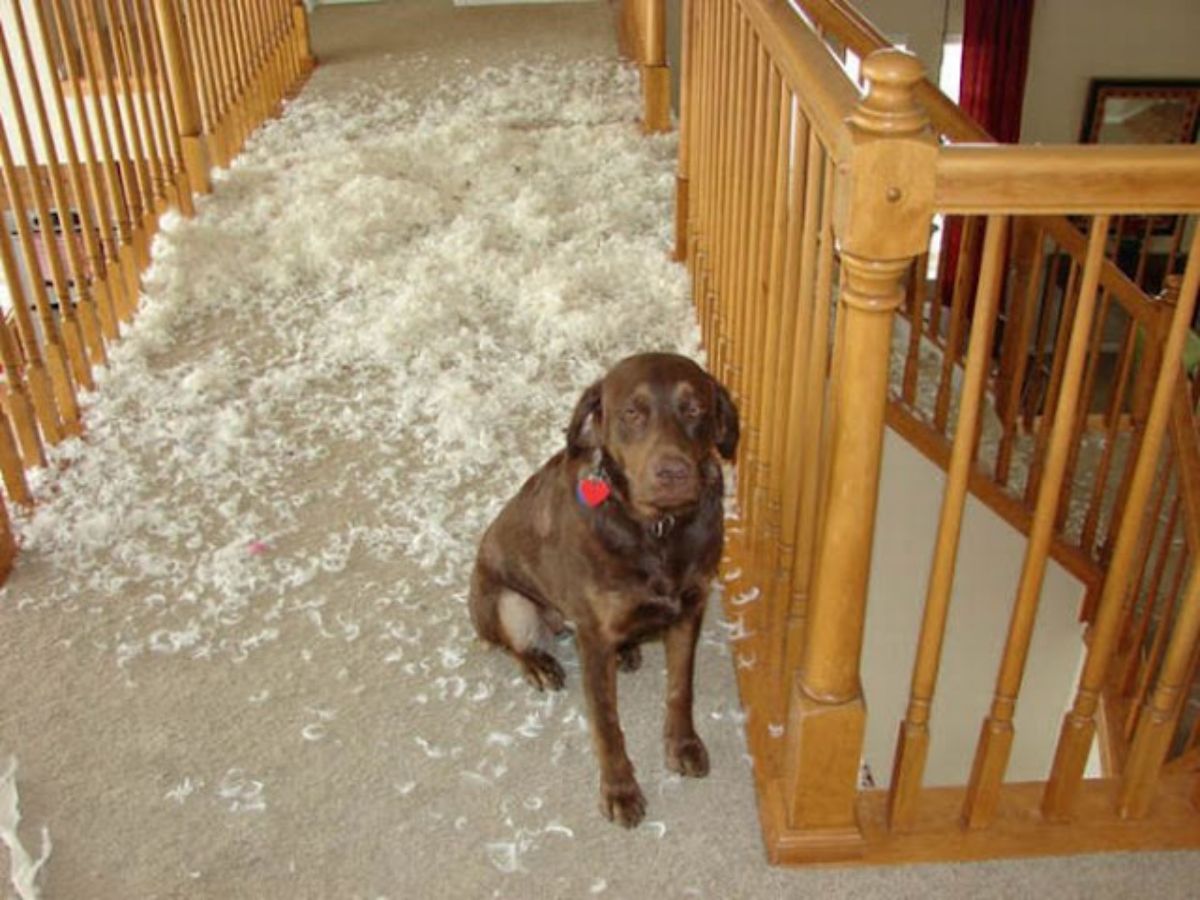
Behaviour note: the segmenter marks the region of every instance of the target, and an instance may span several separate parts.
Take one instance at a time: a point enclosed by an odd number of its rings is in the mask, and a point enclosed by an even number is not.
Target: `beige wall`
[[[943,35],[947,16],[954,14],[947,4],[956,3],[960,7],[963,0],[858,0],[855,4],[859,11],[894,43],[902,43],[920,58],[924,66],[927,77],[936,82],[941,62]]]
[[[865,754],[879,788],[888,784],[898,725],[905,713],[945,475],[890,429],[886,432],[875,547],[872,560],[862,674],[868,714]],[[968,498],[942,668],[932,716],[932,739],[925,782],[931,785],[962,785],[967,780],[980,725],[990,703],[1025,548],[1025,538],[974,498]],[[1016,719],[1017,736],[1008,774],[1009,780],[1042,780],[1047,776],[1061,720],[1074,690],[1083,647],[1078,613],[1084,586],[1053,562],[1049,567]]]
[[[1078,140],[1090,77],[1182,78],[1200,79],[1200,0],[1042,0],[1035,7],[1031,51],[1022,128],[1022,142],[1074,142]]]

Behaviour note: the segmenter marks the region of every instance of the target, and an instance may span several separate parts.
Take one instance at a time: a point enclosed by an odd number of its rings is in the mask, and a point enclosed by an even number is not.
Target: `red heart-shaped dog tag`
[[[577,491],[579,499],[582,503],[591,508],[595,508],[606,500],[612,491],[608,482],[600,478],[588,477],[579,481]]]

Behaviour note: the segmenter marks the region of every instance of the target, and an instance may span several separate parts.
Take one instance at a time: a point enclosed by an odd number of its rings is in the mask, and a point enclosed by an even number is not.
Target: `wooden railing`
[[[642,86],[644,110],[643,127],[648,132],[664,132],[670,129],[670,74],[667,57],[666,23],[667,7],[666,0],[619,0],[617,9],[619,42],[622,53],[638,65]]]
[[[194,0],[16,0],[0,9],[0,164],[6,229],[0,237],[0,272],[12,306],[0,318],[0,364],[3,368],[3,402],[0,417],[0,469],[9,501],[28,508],[33,501],[24,471],[47,464],[46,447],[81,433],[80,394],[95,388],[94,372],[137,311],[140,273],[150,262],[150,244],[162,213],[173,207],[190,216],[195,194],[208,192],[210,165],[226,165],[253,129],[274,112],[285,95],[296,88],[312,67],[304,6],[292,0],[232,0],[216,4]],[[0,503],[0,574],[7,574],[15,553],[5,505]]]
[[[1200,152],[1193,148],[996,146],[928,83],[912,56],[890,49],[845,3],[756,0],[686,2],[678,249],[687,259],[710,366],[736,393],[744,423],[728,612],[739,622],[738,666],[769,853],[774,860],[955,858],[1200,844],[1200,817],[1189,801],[1196,785],[1162,770],[1167,753],[1189,754],[1197,735],[1176,733],[1183,695],[1194,677],[1200,619],[1200,580],[1178,540],[1200,526],[1194,407],[1177,399],[1180,365],[1200,283]],[[885,420],[948,471],[906,716],[901,724],[889,791],[858,792],[865,717],[859,674]],[[967,786],[932,790],[922,784],[967,492],[979,494],[1028,537],[1004,649]],[[1056,558],[1089,585],[1084,668],[1045,783],[1005,784],[1016,708],[1049,559]],[[1110,779],[1083,779],[1102,701],[1126,724],[1102,729]],[[957,260],[928,270],[934,236],[958,219],[963,234]],[[850,50],[862,60],[860,87],[839,64]],[[1142,236],[1131,261],[1122,237]]]

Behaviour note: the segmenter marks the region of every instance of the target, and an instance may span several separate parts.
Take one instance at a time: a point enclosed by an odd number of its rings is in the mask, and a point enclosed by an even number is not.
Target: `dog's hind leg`
[[[504,649],[514,657],[529,683],[540,690],[560,690],[563,686],[566,674],[557,660],[542,648],[548,632],[542,611],[533,601],[506,586],[482,561],[477,561],[472,580],[469,601],[471,617],[477,632],[481,638]]]

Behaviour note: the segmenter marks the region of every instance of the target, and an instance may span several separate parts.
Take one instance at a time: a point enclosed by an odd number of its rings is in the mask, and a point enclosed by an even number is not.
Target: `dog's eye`
[[[636,405],[632,404],[625,408],[622,413],[623,419],[627,422],[635,422],[640,419],[642,414],[641,409]]]
[[[682,413],[683,417],[690,421],[695,421],[701,419],[705,413],[704,407],[694,403],[688,403],[683,406]]]

